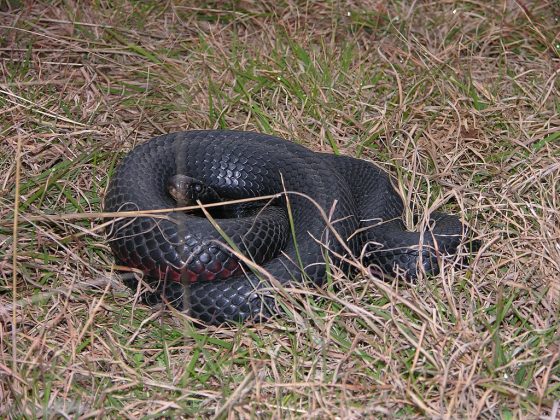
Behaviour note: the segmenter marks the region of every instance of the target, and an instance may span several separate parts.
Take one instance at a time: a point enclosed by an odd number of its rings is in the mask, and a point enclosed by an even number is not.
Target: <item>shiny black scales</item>
[[[357,159],[313,152],[295,143],[272,136],[250,132],[224,131],[187,131],[156,137],[132,150],[117,168],[110,182],[105,201],[105,212],[175,208],[177,204],[167,191],[166,184],[171,177],[179,174],[197,179],[212,189],[224,201],[285,193],[281,198],[260,203],[257,211],[231,217],[214,211],[210,221],[202,214],[179,211],[150,216],[123,217],[115,219],[108,232],[111,248],[119,262],[142,270],[157,287],[157,292],[146,296],[148,303],[157,303],[162,293],[167,300],[205,322],[216,324],[233,321],[262,320],[277,312],[274,285],[309,280],[319,285],[325,278],[325,255],[330,253],[333,263],[337,263],[336,254],[361,256],[364,264],[377,266],[386,273],[402,271],[413,279],[419,270],[437,274],[440,256],[454,256],[467,231],[457,217],[439,213],[434,215],[432,229],[423,233],[407,232],[401,218],[405,206],[386,173],[372,163]],[[264,270],[255,270],[253,264],[241,264],[230,248],[235,249]],[[334,229],[345,242],[341,244],[330,229]],[[288,208],[293,222],[290,226]]]

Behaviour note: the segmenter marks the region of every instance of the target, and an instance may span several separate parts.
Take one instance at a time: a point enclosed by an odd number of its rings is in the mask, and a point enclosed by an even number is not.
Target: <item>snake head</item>
[[[198,200],[203,204],[213,203],[221,201],[219,195],[210,187],[200,180],[184,175],[178,174],[170,177],[167,181],[167,189],[169,194],[176,202],[180,206],[187,206],[196,205]]]

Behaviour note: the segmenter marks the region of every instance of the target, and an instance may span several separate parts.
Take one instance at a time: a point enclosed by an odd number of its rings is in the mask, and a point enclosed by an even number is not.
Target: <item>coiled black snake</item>
[[[376,265],[385,273],[401,271],[413,279],[419,270],[434,274],[439,271],[438,256],[455,256],[467,230],[456,216],[437,213],[431,216],[433,223],[428,232],[407,232],[401,218],[404,206],[388,175],[374,164],[358,159],[314,152],[294,143],[273,136],[249,132],[225,131],[187,131],[156,137],[132,150],[118,166],[110,182],[105,201],[105,210],[111,212],[173,208],[179,206],[169,191],[169,181],[176,175],[186,175],[202,186],[206,186],[223,201],[279,194],[278,199],[261,202],[261,206],[225,219],[219,212],[215,218],[179,211],[166,213],[161,217],[140,216],[116,219],[109,231],[110,245],[119,263],[138,268],[160,285],[157,292],[145,295],[150,304],[162,294],[178,307],[182,307],[183,283],[189,282],[190,301],[185,305],[192,316],[208,323],[265,319],[275,312],[275,293],[267,276],[254,272],[230,253],[231,246],[259,265],[282,284],[301,281],[303,277],[319,285],[326,276],[326,254],[330,255],[333,263],[340,263],[351,253],[367,265]]]

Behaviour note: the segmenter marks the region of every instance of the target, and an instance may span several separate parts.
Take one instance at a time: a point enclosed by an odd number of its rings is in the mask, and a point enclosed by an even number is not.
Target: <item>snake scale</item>
[[[276,313],[275,289],[270,277],[285,285],[306,280],[320,285],[326,277],[326,254],[330,256],[331,262],[345,267],[344,260],[352,254],[365,265],[375,265],[385,273],[402,272],[413,280],[421,269],[428,274],[438,274],[440,257],[454,257],[464,241],[467,230],[458,217],[441,213],[431,214],[430,228],[424,232],[406,231],[402,218],[405,207],[389,176],[375,164],[359,159],[315,152],[295,143],[269,135],[241,131],[203,130],[172,133],[154,138],[134,148],[117,167],[110,181],[105,201],[105,211],[112,212],[175,208],[179,205],[168,190],[169,179],[177,175],[185,175],[208,187],[222,201],[268,196],[276,197],[235,215],[170,211],[165,214],[116,218],[108,233],[111,247],[118,263],[140,269],[154,286],[156,291],[144,295],[148,303],[157,303],[164,298],[180,309],[188,310],[190,315],[210,324],[264,320]],[[245,264],[232,253],[232,249],[246,257]],[[255,271],[249,261],[261,266],[264,272]],[[185,282],[188,286],[188,303],[183,298]]]

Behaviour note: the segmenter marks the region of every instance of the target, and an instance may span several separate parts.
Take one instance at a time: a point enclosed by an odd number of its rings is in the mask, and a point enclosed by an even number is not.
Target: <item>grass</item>
[[[16,418],[161,417],[420,417],[555,418],[560,416],[560,178],[559,5],[557,1],[307,2],[135,2],[122,0],[111,4],[101,1],[74,6],[71,2],[0,2],[0,416]],[[97,217],[113,167],[131,147],[157,134],[193,128],[228,128],[254,130],[279,135],[317,150],[374,159],[398,178],[400,190],[418,212],[437,207],[463,215],[484,243],[470,270],[449,270],[412,286],[398,281],[383,283],[370,274],[351,279],[334,270],[327,288],[292,290],[285,317],[265,325],[195,329],[181,315],[145,308],[119,282]],[[46,215],[82,214],[83,218],[60,217],[47,221]]]

